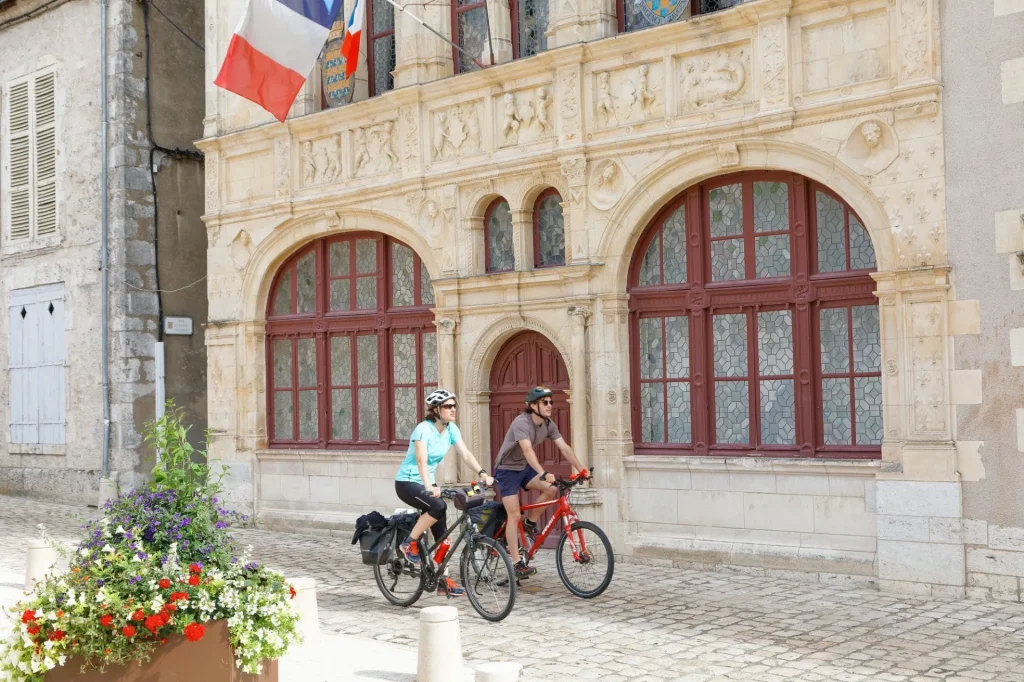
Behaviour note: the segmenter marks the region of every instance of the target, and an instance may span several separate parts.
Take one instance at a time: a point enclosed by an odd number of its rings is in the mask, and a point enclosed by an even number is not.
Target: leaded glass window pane
[[[661,284],[660,263],[660,240],[659,235],[655,235],[648,247],[645,253],[641,266],[639,281],[639,286],[647,286]]]
[[[421,305],[431,306],[436,304],[434,292],[428,271],[425,265],[421,263],[420,270],[421,275],[420,279],[421,295]]]
[[[855,306],[853,310],[853,334],[854,372],[881,372],[880,317],[880,313],[877,306]]]
[[[316,290],[315,286],[316,278],[315,253],[312,251],[298,260],[296,269],[297,277],[297,313],[311,313],[316,311]]]
[[[340,276],[348,276],[350,273],[350,253],[351,247],[349,241],[333,242],[329,248],[330,274],[335,277]]]
[[[712,280],[718,281],[741,280],[745,278],[744,254],[745,246],[743,239],[730,239],[728,240],[716,241],[711,243],[712,257]]]
[[[688,443],[692,442],[691,420],[690,384],[685,382],[669,382],[667,386],[668,430],[668,441],[674,443]]]
[[[411,435],[417,424],[417,389],[413,387],[398,387],[394,389],[395,429],[395,439],[406,439]]]
[[[690,359],[689,352],[688,317],[670,317],[665,319],[666,337],[667,378],[687,378],[689,374]]]
[[[312,387],[317,385],[317,363],[316,340],[312,338],[303,338],[298,340],[298,369],[299,387]]]
[[[666,220],[662,229],[662,235],[665,253],[664,262],[664,279],[667,284],[685,283],[687,278],[686,239],[686,217],[685,206],[681,206]]]
[[[330,281],[330,309],[333,311],[341,311],[351,309],[351,283],[349,279],[338,279]]]
[[[667,24],[689,16],[689,0],[668,0],[648,2],[644,0],[623,0],[624,20],[625,30],[630,31]]]
[[[880,377],[858,377],[854,379],[857,445],[879,445],[883,438],[882,397],[882,386]]]
[[[760,381],[761,437],[762,444],[775,445],[795,444],[795,402],[794,383],[792,379],[776,379]]]
[[[372,34],[379,34],[394,28],[394,8],[385,0],[372,0]]]
[[[742,234],[742,184],[733,184],[711,189],[709,195],[711,226],[711,234],[713,238],[738,235]]]
[[[664,396],[661,383],[646,383],[641,385],[641,425],[643,442],[664,442],[665,438],[664,425]]]
[[[523,58],[528,57],[547,49],[547,38],[545,34],[548,27],[548,0],[521,0],[518,4],[519,10],[518,24],[519,32],[519,42],[518,57]]]
[[[825,445],[838,445],[851,444],[852,432],[850,396],[850,383],[848,378],[824,378],[822,382],[822,396],[824,439]]]
[[[287,315],[291,313],[291,280],[292,282],[291,272],[288,272],[280,279],[274,305],[274,315]]]
[[[789,184],[782,182],[753,182],[754,220],[754,232],[774,232],[789,231]]]
[[[352,390],[347,389],[332,389],[332,439],[341,440],[353,440],[353,419]]]
[[[414,265],[414,256],[411,249],[403,245],[394,242],[391,244],[392,250],[391,259],[392,273],[392,305],[397,307],[415,305],[413,285]]]
[[[874,249],[867,231],[855,214],[849,214],[850,250],[851,269],[876,269],[876,263]]]
[[[640,375],[642,379],[662,378],[663,374],[662,329],[662,318],[641,318],[640,323]]]
[[[378,348],[377,337],[374,335],[362,335],[357,337],[357,353],[358,383],[362,385],[375,384],[378,382]]]
[[[376,308],[377,300],[377,279],[375,275],[370,277],[358,277],[356,283],[356,308],[362,310],[372,310]]]
[[[755,236],[756,248],[755,264],[758,278],[783,277],[790,275],[791,269],[790,240],[789,235],[773,235],[769,236]]]
[[[842,271],[846,269],[846,261],[844,223],[844,206],[829,195],[819,191],[816,195],[817,237],[817,256],[819,272],[831,272]]]
[[[358,434],[359,440],[368,441],[379,440],[380,434],[379,424],[380,420],[378,392],[378,388],[359,388],[358,393],[359,420]]]
[[[849,371],[849,332],[846,308],[820,309],[820,337],[822,372],[828,374],[845,373]]]
[[[318,397],[316,391],[299,391],[299,436],[300,440],[316,440],[318,436]]]
[[[722,377],[738,377],[747,376],[748,372],[747,343],[747,316],[742,314],[715,315],[713,325],[715,376]]]
[[[749,387],[746,382],[736,381],[717,381],[715,386],[716,439],[719,444],[749,444]]]
[[[710,13],[730,8],[746,2],[748,0],[701,0],[701,13]]]
[[[294,439],[294,401],[293,393],[289,392],[280,391],[275,393],[274,398],[274,424],[275,438],[282,440],[290,440]]]
[[[393,380],[399,384],[416,383],[416,334],[394,334],[393,339]]]
[[[789,310],[758,313],[758,322],[759,374],[763,376],[793,375],[793,340],[792,317]]]
[[[538,207],[538,231],[539,261],[538,266],[550,266],[565,265],[565,255],[564,221],[560,195],[553,194],[543,198]]]
[[[505,201],[501,201],[493,208],[488,217],[488,246],[491,272],[500,272],[514,269],[513,226],[509,204]]]
[[[351,351],[351,337],[347,336],[335,336],[331,338],[331,384],[334,386],[347,386],[352,384]]]
[[[379,95],[394,88],[394,80],[393,73],[396,61],[395,34],[390,34],[373,40],[374,82],[374,95]]]
[[[273,345],[274,375],[274,388],[291,388],[293,385],[292,381],[293,359],[293,345],[291,340],[274,340]]]
[[[358,239],[356,245],[356,274],[370,274],[377,272],[377,260],[376,256],[377,246],[376,240],[372,239]]]
[[[422,336],[422,363],[423,381],[427,384],[435,384],[438,380],[438,366],[437,337],[436,333],[424,333]]]
[[[483,57],[487,43],[487,19],[486,8],[482,6],[458,13],[459,46],[474,58],[479,59]],[[465,55],[460,54],[458,58],[459,73],[465,73],[479,68]]]

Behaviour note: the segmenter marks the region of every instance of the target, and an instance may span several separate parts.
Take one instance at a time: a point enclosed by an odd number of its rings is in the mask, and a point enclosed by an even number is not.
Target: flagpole
[[[404,13],[425,28],[450,45],[471,60],[476,66],[482,70],[485,68],[484,65],[458,45],[436,30],[414,14],[407,12],[406,8],[398,3],[394,0],[385,0],[390,4],[400,11]],[[493,58],[493,49],[492,51],[492,60]]]

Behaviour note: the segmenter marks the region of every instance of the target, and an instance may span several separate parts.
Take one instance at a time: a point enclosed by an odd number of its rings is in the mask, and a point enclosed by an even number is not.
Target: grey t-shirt
[[[534,448],[548,439],[555,440],[562,436],[553,420],[547,420],[539,426],[535,425],[531,414],[524,412],[514,419],[510,426],[500,450],[498,456],[496,469],[504,469],[518,471],[524,470],[528,465],[518,441],[525,439],[530,440]]]

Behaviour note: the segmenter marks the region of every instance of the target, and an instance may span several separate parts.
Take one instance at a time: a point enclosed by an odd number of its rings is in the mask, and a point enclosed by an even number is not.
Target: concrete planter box
[[[181,635],[176,634],[167,637],[167,643],[154,650],[151,660],[143,665],[111,666],[103,673],[90,669],[81,675],[82,659],[69,658],[65,665],[49,672],[46,676],[46,682],[278,682],[278,661],[268,661],[263,664],[263,673],[257,676],[245,674],[236,667],[226,621],[221,620],[205,623],[206,633],[199,642],[189,642]]]

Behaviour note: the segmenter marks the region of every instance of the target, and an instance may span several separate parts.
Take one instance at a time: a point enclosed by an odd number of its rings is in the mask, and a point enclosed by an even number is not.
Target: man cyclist
[[[541,493],[537,503],[555,500],[559,491],[553,484],[555,477],[544,470],[534,449],[546,440],[553,440],[560,453],[569,461],[576,472],[587,473],[569,445],[565,442],[551,416],[553,412],[553,392],[546,387],[538,386],[530,391],[526,398],[527,407],[510,425],[498,454],[494,473],[507,514],[506,537],[509,555],[514,564],[516,578],[525,578],[536,573],[536,568],[527,566],[520,555],[519,547],[518,526],[522,516],[518,494],[520,490],[533,490]],[[536,523],[545,510],[539,508],[529,511],[523,524],[527,533],[534,535],[537,531]]]

